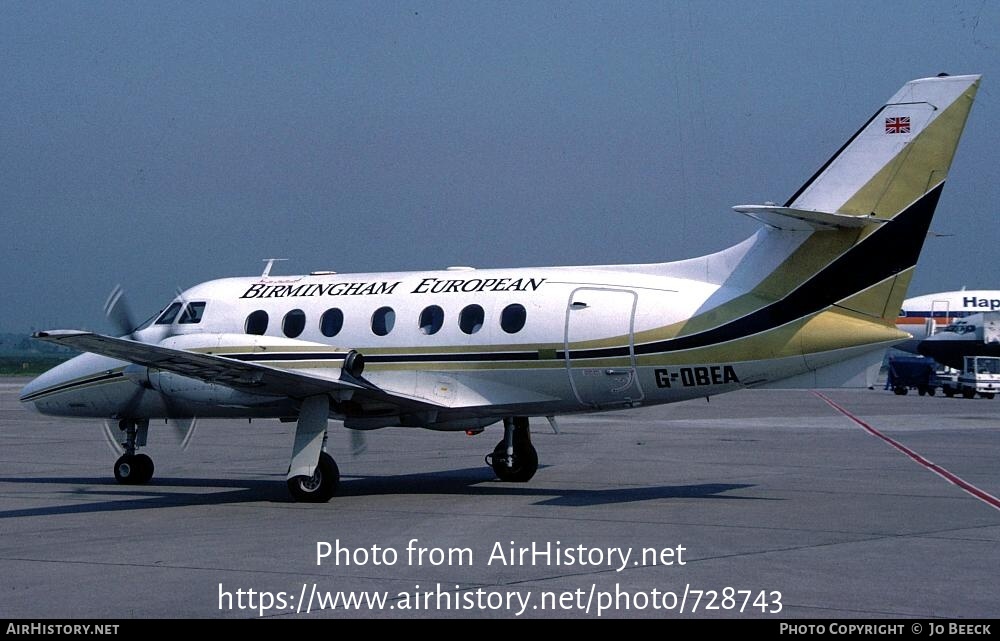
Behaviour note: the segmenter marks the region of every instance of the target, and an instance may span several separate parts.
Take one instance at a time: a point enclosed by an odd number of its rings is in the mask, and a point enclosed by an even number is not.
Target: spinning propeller
[[[183,451],[189,447],[197,425],[197,417],[189,416],[174,404],[171,397],[155,389],[148,381],[146,367],[132,365],[125,367],[124,376],[136,384],[137,388],[120,413],[125,418],[141,418],[135,415],[141,406],[145,395],[149,393],[156,395],[166,411],[168,421]],[[113,288],[104,306],[105,315],[123,339],[140,341],[137,331],[139,327],[135,322],[122,286],[118,284]],[[116,421],[112,419],[103,420],[105,440],[116,455],[121,455],[124,450],[119,441],[119,429]],[[181,297],[181,291],[178,287],[177,296],[183,304],[187,303]]]

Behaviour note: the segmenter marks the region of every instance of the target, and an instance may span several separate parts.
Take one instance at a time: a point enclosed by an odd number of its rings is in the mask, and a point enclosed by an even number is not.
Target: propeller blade
[[[120,456],[124,453],[124,449],[119,442],[116,434],[118,431],[117,422],[110,419],[105,419],[103,422],[103,433],[106,443],[116,457]]]
[[[355,430],[350,430],[350,443],[352,456],[357,457],[364,453],[367,449],[367,442],[365,434],[363,431]]]
[[[183,419],[171,419],[170,422],[173,427],[174,431],[178,438],[182,451],[186,451],[189,447],[197,426],[197,417]]]
[[[106,316],[121,336],[131,336],[136,327],[134,319],[128,306],[126,300],[123,287],[119,284],[114,287],[109,296],[105,304],[104,309]]]

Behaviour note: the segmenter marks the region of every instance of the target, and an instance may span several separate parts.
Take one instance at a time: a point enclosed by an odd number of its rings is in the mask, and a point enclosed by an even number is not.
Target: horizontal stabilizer
[[[765,224],[778,229],[798,231],[806,231],[827,230],[851,228],[860,228],[870,224],[882,224],[890,221],[869,215],[842,214],[798,209],[773,205],[741,205],[732,207],[735,211],[745,214]]]

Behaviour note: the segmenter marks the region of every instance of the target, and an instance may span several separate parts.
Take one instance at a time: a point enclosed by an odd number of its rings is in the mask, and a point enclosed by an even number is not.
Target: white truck
[[[1000,390],[1000,357],[986,356],[965,356],[962,371],[949,368],[936,373],[937,382],[941,387],[944,394],[949,397],[960,394],[966,399],[970,399],[977,395],[983,398],[992,399]]]

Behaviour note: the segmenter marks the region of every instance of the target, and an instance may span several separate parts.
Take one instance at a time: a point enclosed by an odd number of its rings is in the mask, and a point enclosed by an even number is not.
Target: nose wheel
[[[507,482],[526,482],[532,478],[537,470],[538,464],[538,455],[530,440],[529,422],[527,417],[504,418],[505,437],[497,445],[492,453],[486,457],[486,461],[491,467],[499,480]]]
[[[121,419],[118,426],[125,434],[126,440],[121,444],[126,452],[114,463],[114,474],[117,482],[123,484],[136,485],[148,483],[152,478],[154,471],[154,463],[148,455],[136,453],[137,447],[146,443],[146,433],[148,429],[148,420]]]
[[[122,484],[145,484],[152,478],[154,471],[154,464],[151,458],[144,454],[136,454],[132,455],[124,454],[116,462],[114,468],[115,479]]]

